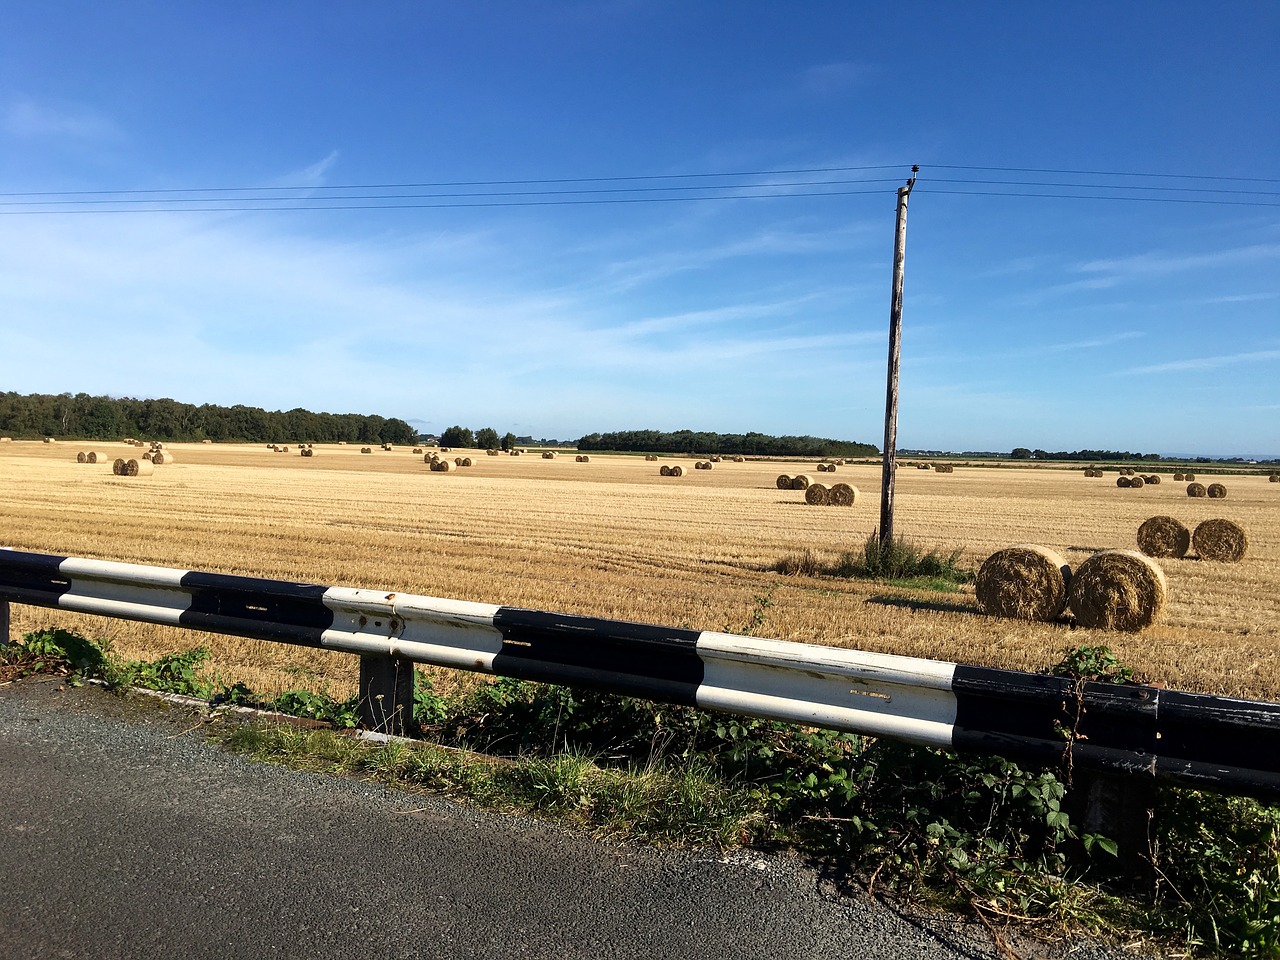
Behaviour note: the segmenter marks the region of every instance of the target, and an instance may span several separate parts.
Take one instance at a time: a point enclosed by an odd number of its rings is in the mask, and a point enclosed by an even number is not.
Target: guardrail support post
[[[360,727],[365,730],[397,736],[411,736],[416,731],[413,718],[414,698],[414,663],[408,660],[392,656],[362,655],[360,659],[359,702],[358,710]]]
[[[1115,869],[1118,880],[1131,886],[1136,892],[1150,896],[1155,893],[1155,867],[1153,861],[1153,823],[1156,804],[1156,787],[1154,778],[1143,776],[1116,776],[1093,771],[1075,770],[1073,778],[1072,791],[1083,833],[1100,834],[1115,841],[1118,847]]]
[[[8,600],[0,600],[0,644],[7,644],[11,642],[10,631],[10,605]]]

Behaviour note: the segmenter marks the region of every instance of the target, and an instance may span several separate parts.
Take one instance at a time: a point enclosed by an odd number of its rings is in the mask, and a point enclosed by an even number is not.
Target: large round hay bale
[[[1193,498],[1202,498],[1207,496],[1207,488],[1202,484],[1198,482],[1192,482],[1187,487],[1187,496]]]
[[[116,458],[113,463],[113,474],[119,476],[127,476],[127,461],[122,458]]]
[[[112,459],[109,454],[96,451],[87,451],[86,456],[88,464],[104,464],[108,462]]]
[[[1071,572],[1065,560],[1053,550],[1033,544],[1018,544],[996,551],[982,564],[975,581],[977,600],[988,615],[1027,620],[1049,621],[1058,617],[1067,606]]]
[[[1161,479],[1160,475],[1153,474],[1145,477],[1144,479],[1147,484],[1154,485],[1158,485],[1161,483]]]
[[[148,451],[142,455],[142,459],[147,461],[151,461],[154,453],[154,451]]]
[[[660,475],[665,476],[671,476],[671,466],[664,464],[660,468]]]
[[[1089,628],[1135,632],[1153,624],[1161,612],[1167,593],[1167,584],[1162,568],[1140,552],[1129,550],[1106,550],[1094,554],[1079,566],[1072,577],[1069,589],[1070,606],[1080,625]]]
[[[792,479],[792,490],[805,490],[813,481],[809,475],[800,474]]]
[[[437,472],[450,472],[454,470],[456,466],[454,462],[445,458],[441,458],[433,462],[432,469]]]
[[[360,451],[361,454],[371,454],[373,450],[369,447],[362,447]]]
[[[778,489],[787,490],[792,489],[792,477],[786,474],[777,476],[776,485]]]
[[[1175,482],[1184,482],[1184,474],[1181,472],[1174,472],[1173,478]]]
[[[305,447],[300,449],[300,455],[303,457],[310,457],[314,456],[314,450],[310,447]]]
[[[1131,486],[1130,479],[1126,475],[1122,474],[1117,477],[1116,486],[1122,488],[1127,488]]]
[[[89,462],[87,452],[81,451],[77,453],[76,459],[77,463],[83,464]]]
[[[828,468],[826,463],[817,463],[817,470],[820,472],[826,472]]]
[[[855,506],[860,495],[858,488],[846,483],[836,483],[830,489],[831,505],[845,507]]]
[[[1280,482],[1280,474],[1271,474],[1268,478],[1269,482]],[[0,440],[7,439],[5,438],[0,438]]]
[[[464,467],[469,467],[473,466],[473,459],[469,457],[464,457],[460,465]]]
[[[1212,483],[1206,488],[1207,497],[1213,499],[1225,499],[1227,495],[1227,490],[1224,484],[1218,483]]]
[[[670,469],[670,476],[677,477],[682,477],[686,471],[682,465],[673,465]]]
[[[1142,523],[1137,532],[1137,543],[1142,553],[1151,557],[1169,557],[1180,558],[1184,557],[1191,543],[1191,534],[1185,525],[1175,518],[1161,515],[1152,517]]]
[[[826,506],[831,505],[831,495],[829,489],[824,485],[820,483],[814,483],[805,489],[805,502],[811,505]]]
[[[543,459],[555,459],[557,454],[553,451],[545,451],[541,454]]]
[[[1248,540],[1245,530],[1237,524],[1229,520],[1221,519],[1210,519],[1199,524],[1191,537],[1197,554],[1203,560],[1227,562],[1238,562],[1244,557],[1247,550]]]
[[[158,465],[172,464],[174,460],[172,452],[164,450],[153,451],[150,458],[153,464]]]
[[[1129,486],[1136,489],[1144,487],[1144,478],[1140,476],[1134,476],[1129,478]]]
[[[130,477],[149,476],[153,474],[154,470],[154,466],[152,462],[145,459],[140,460],[134,459],[127,460],[125,475]]]

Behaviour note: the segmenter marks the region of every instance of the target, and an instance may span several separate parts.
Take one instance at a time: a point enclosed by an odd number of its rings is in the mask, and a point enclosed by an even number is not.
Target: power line
[[[936,169],[983,171],[1015,173],[1055,174],[1064,175],[1125,177],[1227,181],[1273,183],[1280,183],[1280,179],[1272,178],[1239,177],[1204,175],[1139,172],[1096,171],[1038,168],[972,166],[941,164],[930,164],[926,166]]]

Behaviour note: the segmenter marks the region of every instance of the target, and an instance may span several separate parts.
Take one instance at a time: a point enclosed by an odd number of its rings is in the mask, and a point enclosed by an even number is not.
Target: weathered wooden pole
[[[897,209],[889,340],[885,425],[883,456],[881,510],[879,531],[881,544],[888,544],[893,540],[894,506],[894,482],[896,466],[896,444],[901,326],[902,316],[908,198],[919,169],[918,165],[912,165],[913,176],[897,192]]]

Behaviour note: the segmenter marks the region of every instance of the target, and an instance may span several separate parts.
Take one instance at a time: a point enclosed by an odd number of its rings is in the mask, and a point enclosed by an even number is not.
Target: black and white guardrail
[[[333,650],[594,689],[659,701],[1051,764],[1069,757],[1074,766],[1172,779],[1186,784],[1265,797],[1280,797],[1280,705],[1136,686],[1076,682],[1069,679],[820,646],[370,590],[312,585],[95,560],[0,550],[0,604],[6,601]]]

